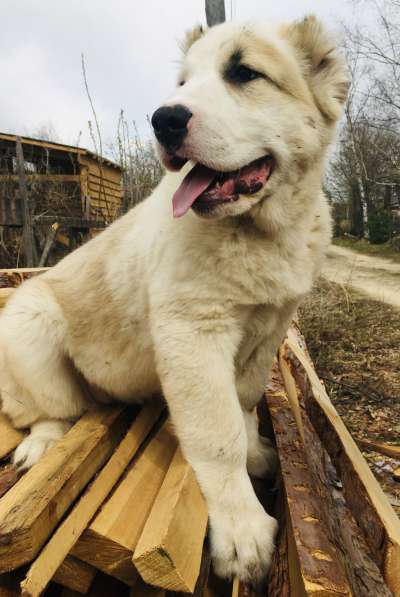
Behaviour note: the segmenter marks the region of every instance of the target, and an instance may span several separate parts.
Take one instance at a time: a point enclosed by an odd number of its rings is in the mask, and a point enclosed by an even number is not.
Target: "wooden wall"
[[[89,200],[84,217],[88,219],[103,220],[107,223],[112,222],[120,213],[122,198],[122,183],[120,170],[105,163],[101,165],[91,157],[80,155],[79,160],[81,167],[81,182],[82,196],[88,196]]]

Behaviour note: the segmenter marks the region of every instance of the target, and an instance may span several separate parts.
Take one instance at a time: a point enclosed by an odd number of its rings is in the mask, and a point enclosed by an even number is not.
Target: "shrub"
[[[388,211],[384,210],[374,212],[369,215],[368,221],[369,239],[371,243],[376,244],[382,244],[390,240],[392,234],[393,224],[392,214]]]

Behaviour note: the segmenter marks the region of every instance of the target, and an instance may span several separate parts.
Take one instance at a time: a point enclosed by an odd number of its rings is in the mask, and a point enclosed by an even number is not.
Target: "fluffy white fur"
[[[188,136],[179,154],[219,170],[233,170],[269,153],[277,164],[268,184],[254,196],[241,196],[238,202],[216,208],[213,218],[200,218],[192,210],[179,220],[172,218],[171,197],[193,162],[189,162],[180,173],[168,173],[151,196],[93,240],[64,259],[50,271],[25,283],[11,298],[0,320],[0,383],[2,408],[18,428],[31,426],[31,433],[18,449],[14,458],[23,466],[30,466],[67,428],[69,423],[93,405],[93,397],[109,396],[127,402],[144,400],[163,390],[185,455],[192,465],[208,504],[214,565],[219,574],[258,581],[265,576],[273,549],[276,522],[261,508],[252,488],[246,468],[260,477],[275,463],[272,449],[258,437],[255,407],[261,396],[271,362],[293,314],[319,270],[330,239],[330,214],[321,187],[325,154],[345,97],[346,72],[328,36],[314,18],[299,23],[281,26],[225,24],[189,37],[180,79],[182,83],[168,103],[186,105],[193,113]],[[222,79],[222,67],[239,48],[247,64],[269,76],[238,90]]]

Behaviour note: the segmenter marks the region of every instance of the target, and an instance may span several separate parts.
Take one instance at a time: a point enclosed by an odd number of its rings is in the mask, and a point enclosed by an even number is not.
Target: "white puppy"
[[[0,385],[3,408],[17,427],[31,427],[31,433],[17,450],[15,460],[28,467],[67,430],[69,422],[84,413],[98,392],[126,402],[145,399],[163,390],[185,455],[193,467],[208,504],[214,565],[218,574],[259,582],[266,574],[273,549],[276,521],[265,513],[253,491],[246,468],[258,476],[266,475],[274,460],[272,450],[258,437],[255,407],[262,394],[271,362],[299,302],[310,289],[329,243],[331,222],[327,202],[321,189],[325,155],[346,96],[347,72],[329,36],[312,16],[299,23],[274,27],[263,24],[223,24],[204,32],[197,30],[187,37],[179,84],[172,98],[152,116],[163,162],[170,171],[151,196],[101,234],[43,275],[25,283],[10,300],[0,320]]]

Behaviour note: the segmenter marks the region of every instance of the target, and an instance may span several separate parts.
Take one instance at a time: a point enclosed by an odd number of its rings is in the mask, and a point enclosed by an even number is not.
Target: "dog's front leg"
[[[194,470],[208,505],[210,523],[212,554],[216,572],[225,577],[236,575],[241,579],[258,583],[265,577],[272,555],[277,524],[275,520],[266,514],[254,493],[246,468],[247,438],[243,415],[236,392],[234,373],[234,355],[237,343],[224,325],[219,326],[212,322],[206,330],[204,321],[199,325],[190,322],[170,319],[154,322],[153,331],[158,371],[174,425],[184,453]]]

